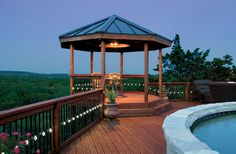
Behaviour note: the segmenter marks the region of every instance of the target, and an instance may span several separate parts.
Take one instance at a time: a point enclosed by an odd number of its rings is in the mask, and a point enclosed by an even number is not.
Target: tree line
[[[10,73],[6,75],[0,75],[0,111],[3,110],[16,107],[33,103],[60,97],[63,96],[69,95],[69,77],[65,78],[66,77],[59,77],[47,75],[48,76],[34,75],[11,75]]]
[[[197,48],[192,51],[189,50],[185,51],[182,47],[180,42],[180,38],[178,34],[176,34],[175,38],[173,41],[172,51],[163,55],[163,81],[169,81],[169,82],[173,81],[192,82],[193,80],[197,80],[206,79],[214,81],[236,81],[236,67],[233,63],[233,57],[227,54],[222,58],[213,58],[213,60],[207,60],[207,59],[209,55],[210,51],[209,49],[205,51],[201,51],[200,48]],[[157,64],[157,68],[153,69],[158,72],[158,66]]]

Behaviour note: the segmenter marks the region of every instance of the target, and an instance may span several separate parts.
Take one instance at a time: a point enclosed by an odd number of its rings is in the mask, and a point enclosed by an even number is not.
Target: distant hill
[[[58,74],[60,73],[56,74],[45,74],[37,73],[22,71],[0,71],[0,75],[4,75],[17,76],[27,76],[31,77],[29,76],[36,77],[47,77],[58,78],[56,77],[61,78],[67,78],[69,77],[68,74]]]

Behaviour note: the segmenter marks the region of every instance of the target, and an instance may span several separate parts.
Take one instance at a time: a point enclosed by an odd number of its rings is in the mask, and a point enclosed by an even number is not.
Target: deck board
[[[125,104],[130,103],[128,104],[132,103],[130,104],[135,103],[145,103],[144,100],[144,93],[142,92],[131,92],[127,93],[123,93],[123,96],[118,96],[116,100],[119,104]],[[162,99],[158,96],[150,94],[148,94],[148,101],[150,102],[158,100]]]
[[[67,146],[61,151],[62,154],[66,153],[71,154],[81,154],[119,153],[148,153],[166,154],[166,145],[162,129],[162,124],[165,117],[171,113],[180,109],[196,105],[199,103],[183,102],[173,102],[171,110],[154,116],[140,117],[119,118],[115,120],[111,121],[107,120],[103,120],[87,132]]]

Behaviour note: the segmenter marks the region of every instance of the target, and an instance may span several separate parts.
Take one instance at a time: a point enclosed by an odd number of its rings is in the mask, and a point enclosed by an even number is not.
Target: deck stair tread
[[[171,103],[167,101],[161,100],[157,100],[159,101],[151,102],[146,104],[142,103],[143,104],[139,103],[135,104],[134,103],[130,105],[131,104],[120,104],[119,106],[119,110],[120,114],[119,117],[139,116],[155,115],[155,114],[166,111],[170,109],[171,109]]]

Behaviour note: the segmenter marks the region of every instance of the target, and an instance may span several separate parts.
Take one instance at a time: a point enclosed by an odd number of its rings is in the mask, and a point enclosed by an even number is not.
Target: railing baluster
[[[99,103],[103,102],[104,96],[103,89],[100,89],[89,92],[83,93],[43,102],[30,105],[23,107],[17,108],[8,112],[0,112],[0,133],[5,132],[12,136],[12,132],[17,131],[22,135],[25,135],[28,131],[33,135],[26,139],[30,142],[28,143],[26,153],[35,153],[38,148],[40,148],[41,153],[47,153],[49,152],[54,153],[59,152],[61,146],[64,146],[83,133],[89,128],[95,124],[99,120],[101,115]],[[89,84],[85,83],[84,84],[85,91],[92,87],[91,80],[88,80]],[[67,122],[64,127],[63,122]]]

